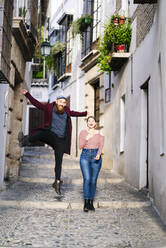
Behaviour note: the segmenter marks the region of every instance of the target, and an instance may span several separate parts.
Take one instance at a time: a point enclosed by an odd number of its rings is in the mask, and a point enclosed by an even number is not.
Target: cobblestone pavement
[[[65,156],[63,166],[62,177],[64,181],[62,188],[62,197],[57,196],[51,185],[54,180],[54,165],[53,154],[49,149],[43,148],[27,148],[24,153],[19,180],[0,193],[0,247],[31,247],[52,248],[56,247],[67,248],[88,248],[92,247],[97,248],[125,248],[129,247],[136,248],[162,248],[166,247],[166,227],[163,225],[155,211],[154,211],[148,198],[140,192],[128,185],[123,178],[108,170],[101,170],[99,177],[95,203],[96,211],[86,213],[82,212],[83,204],[82,179],[79,167],[79,160]]]

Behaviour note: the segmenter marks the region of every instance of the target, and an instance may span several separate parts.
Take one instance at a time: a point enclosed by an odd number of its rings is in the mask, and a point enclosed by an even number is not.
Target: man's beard
[[[64,107],[61,109],[60,110],[58,104],[55,103],[55,110],[57,114],[63,114],[65,111],[65,107]]]

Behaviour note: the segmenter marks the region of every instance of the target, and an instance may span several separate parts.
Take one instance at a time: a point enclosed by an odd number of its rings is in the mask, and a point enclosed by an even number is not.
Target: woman
[[[80,165],[84,181],[83,183],[84,199],[84,206],[83,210],[87,213],[89,209],[95,211],[95,209],[93,205],[94,196],[95,196],[97,180],[101,166],[102,163],[101,154],[104,142],[104,137],[100,134],[98,130],[96,130],[96,122],[94,117],[90,115],[87,119],[87,130],[83,130],[80,132],[79,139],[79,148],[83,150],[82,151],[80,158]]]

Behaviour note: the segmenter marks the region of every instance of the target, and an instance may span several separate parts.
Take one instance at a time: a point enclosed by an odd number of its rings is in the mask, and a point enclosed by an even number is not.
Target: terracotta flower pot
[[[119,25],[119,18],[114,18],[113,21],[114,25]]]
[[[119,20],[119,24],[124,24],[126,19],[124,16],[120,16]]]
[[[116,45],[116,50],[118,53],[122,53],[125,52],[125,44],[120,44],[122,45]]]

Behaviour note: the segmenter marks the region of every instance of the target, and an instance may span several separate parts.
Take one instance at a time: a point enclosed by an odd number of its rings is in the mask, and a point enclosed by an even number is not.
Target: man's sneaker
[[[56,183],[56,179],[52,185],[53,188],[55,188]],[[60,180],[60,184],[63,184],[63,180]]]
[[[22,147],[23,147],[23,145],[24,135],[22,131],[20,131],[18,135],[19,146]]]
[[[52,185],[52,186],[55,190],[58,195],[61,195],[60,187],[63,182],[62,180],[55,180],[55,181]]]
[[[28,135],[24,135],[22,131],[20,131],[18,135],[19,146],[22,147],[27,146],[31,146],[31,143],[29,141],[29,136]]]

